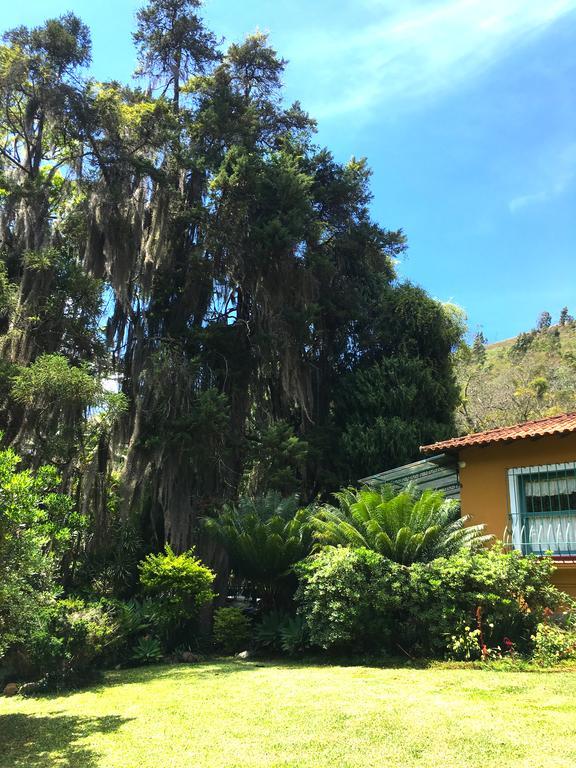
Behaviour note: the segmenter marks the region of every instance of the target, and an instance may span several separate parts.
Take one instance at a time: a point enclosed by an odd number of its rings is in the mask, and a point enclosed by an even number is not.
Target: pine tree
[[[545,331],[550,328],[552,323],[552,319],[551,314],[547,311],[543,311],[540,315],[538,319],[537,328],[538,331]]]
[[[472,347],[472,354],[473,358],[477,363],[481,365],[485,362],[486,356],[486,352],[485,348],[487,341],[482,331],[478,331],[475,335]]]

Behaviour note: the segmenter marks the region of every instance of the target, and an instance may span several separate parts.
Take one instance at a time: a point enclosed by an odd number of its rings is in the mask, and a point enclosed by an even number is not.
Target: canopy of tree
[[[179,552],[196,542],[199,519],[244,493],[298,492],[305,501],[368,474],[417,457],[418,446],[451,435],[457,394],[450,357],[462,331],[452,315],[417,286],[397,281],[394,264],[406,245],[402,232],[383,229],[370,218],[369,169],[363,159],[341,163],[315,142],[315,123],[299,106],[282,101],[281,79],[285,65],[260,32],[223,50],[199,15],[200,0],[151,0],[138,14],[134,42],[139,53],[138,87],[92,80],[87,73],[91,47],[89,29],[71,12],[31,30],[21,26],[4,34],[0,54],[0,429],[30,467],[52,464],[89,523],[87,545],[94,553],[107,545],[116,516],[136,519],[147,541],[158,547],[166,540]]]

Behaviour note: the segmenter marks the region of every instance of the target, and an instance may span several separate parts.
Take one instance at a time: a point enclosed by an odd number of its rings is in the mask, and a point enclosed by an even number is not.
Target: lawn
[[[227,662],[215,662],[194,666],[159,667],[107,673],[104,685],[80,692],[29,699],[0,698],[0,768],[8,768],[230,768],[332,768],[356,767],[505,768],[525,767],[572,768],[576,765],[576,672],[509,672],[435,667],[424,669]]]

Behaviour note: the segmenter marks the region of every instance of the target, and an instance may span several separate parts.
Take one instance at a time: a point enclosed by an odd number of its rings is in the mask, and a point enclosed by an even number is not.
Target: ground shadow
[[[300,669],[308,667],[356,667],[360,666],[383,669],[409,668],[426,669],[432,665],[431,661],[424,659],[416,659],[364,656],[343,656],[335,655],[312,655],[294,658],[255,655],[246,661],[230,657],[211,657],[197,663],[163,664],[128,668],[107,671],[102,679],[88,687],[91,691],[98,692],[114,687],[148,683],[166,678],[173,680],[193,678],[207,678],[253,672],[259,669],[269,667],[288,669]],[[56,695],[61,699],[78,694],[78,689],[59,690]],[[54,693],[38,693],[38,697],[54,698]]]
[[[64,715],[56,713],[43,716],[28,715],[21,713],[9,714],[0,716],[0,768],[48,768],[53,765],[62,768],[98,768],[101,764],[98,755],[81,741],[87,737],[99,733],[104,734],[113,732],[130,719],[113,715],[93,718]]]
[[[210,659],[197,663],[191,663],[152,665],[144,667],[130,668],[125,668],[121,670],[108,671],[102,681],[90,687],[91,691],[98,691],[121,685],[122,686],[145,683],[165,678],[175,679],[188,677],[192,675],[197,678],[204,677],[223,676],[251,671],[260,666],[269,666],[256,659],[246,662],[234,659],[220,659]],[[62,696],[74,695],[75,691],[66,691],[58,694]]]

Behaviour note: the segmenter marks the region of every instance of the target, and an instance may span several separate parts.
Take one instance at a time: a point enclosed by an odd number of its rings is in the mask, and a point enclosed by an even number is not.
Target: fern
[[[308,555],[312,545],[312,528],[309,521],[309,509],[300,509],[297,497],[282,498],[278,493],[271,492],[266,495],[254,498],[242,498],[235,507],[226,506],[219,517],[204,520],[205,528],[211,537],[221,543],[227,551],[232,568],[236,576],[273,592],[276,584],[289,574],[294,564]]]

